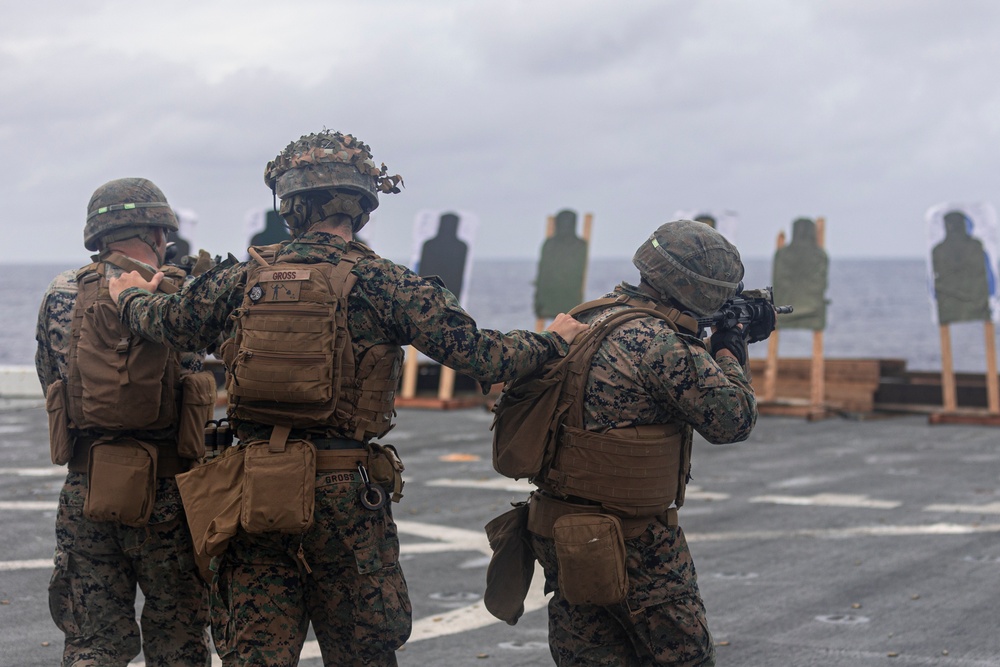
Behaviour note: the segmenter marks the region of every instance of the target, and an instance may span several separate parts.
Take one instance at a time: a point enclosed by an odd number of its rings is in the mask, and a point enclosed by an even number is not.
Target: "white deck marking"
[[[10,561],[0,562],[0,571],[10,571],[28,569],[50,569],[54,567],[53,559],[47,559],[24,560],[16,561]]]
[[[36,468],[0,468],[0,475],[6,475],[30,477],[44,477],[48,476],[57,477],[64,477],[68,471],[65,467],[55,466],[50,467]]]
[[[787,538],[806,537],[828,539],[840,539],[866,537],[887,537],[965,535],[981,533],[1000,533],[1000,524],[964,524],[936,523],[938,524],[861,526],[835,529],[807,529],[721,532],[717,533],[687,533],[686,537],[689,542],[702,541],[753,540],[769,540]]]
[[[896,501],[876,500],[864,495],[836,494],[831,493],[822,493],[811,496],[800,496],[766,495],[749,498],[750,503],[766,503],[786,505],[840,507],[879,509],[893,509],[898,507],[903,503]]]
[[[517,480],[498,477],[489,479],[476,480],[460,479],[437,479],[426,482],[426,486],[438,487],[479,489],[486,490],[530,493],[536,488],[526,480]]]
[[[47,510],[54,511],[58,509],[58,503],[54,501],[0,501],[0,510]]]
[[[1000,514],[1000,502],[994,502],[982,505],[962,504],[933,504],[924,508],[924,511],[933,512],[953,512],[977,514]]]

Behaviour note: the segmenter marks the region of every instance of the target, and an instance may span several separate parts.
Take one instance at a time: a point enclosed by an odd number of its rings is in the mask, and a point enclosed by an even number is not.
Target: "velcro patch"
[[[264,302],[298,301],[299,300],[302,283],[298,281],[282,282],[273,281],[264,286]]]
[[[300,281],[309,280],[310,276],[310,270],[280,270],[264,271],[260,272],[258,280],[261,282],[292,281]]]

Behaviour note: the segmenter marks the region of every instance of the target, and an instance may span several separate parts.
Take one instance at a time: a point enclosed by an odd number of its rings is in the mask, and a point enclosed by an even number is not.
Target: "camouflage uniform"
[[[213,637],[226,665],[295,665],[311,620],[327,665],[396,665],[395,650],[407,640],[411,627],[411,611],[406,584],[398,560],[400,545],[389,505],[371,512],[358,502],[362,483],[357,473],[317,474],[313,527],[301,535],[238,533],[224,555],[216,559],[212,606]],[[353,270],[358,280],[348,298],[348,325],[356,361],[375,345],[413,345],[428,356],[488,385],[526,374],[568,346],[552,333],[481,331],[449,291],[385,259],[376,257],[360,260]],[[118,298],[122,321],[142,335],[180,349],[197,349],[221,334],[232,337],[235,325],[229,315],[243,302],[248,263],[217,267],[201,276],[177,295],[163,296],[129,288]],[[285,246],[275,260],[300,263],[337,262],[350,246],[342,237],[310,230]],[[241,441],[267,438],[272,426],[239,420],[233,424]]]
[[[111,522],[95,522],[82,516],[87,492],[87,474],[69,471],[60,495],[56,524],[55,570],[49,584],[49,603],[53,620],[66,636],[62,665],[125,665],[142,650],[148,667],[203,666],[210,664],[210,651],[207,634],[208,604],[207,588],[196,575],[191,540],[174,478],[158,478],[153,512],[147,527],[135,528]],[[36,369],[44,392],[57,379],[67,380],[71,319],[77,294],[76,271],[70,270],[57,276],[46,291],[38,315]],[[200,371],[204,354],[184,354],[180,360],[186,371]],[[139,624],[135,618],[135,601],[137,584],[145,597]],[[105,262],[109,278],[121,274],[120,268]]]
[[[626,600],[618,606],[571,605],[563,598],[558,587],[558,571],[553,540],[531,533],[531,545],[545,572],[546,591],[554,593],[548,605],[550,652],[558,665],[686,665],[714,665],[714,649],[697,583],[694,565],[681,528],[654,518],[639,536],[625,541],[629,586]],[[594,358],[585,390],[584,411],[585,427],[592,431],[677,421],[715,443],[745,440],[755,424],[757,412],[753,391],[738,362],[724,355],[715,361],[693,335],[675,332],[655,317],[638,318],[617,328],[604,340]],[[650,300],[643,291],[624,283],[607,296],[616,298],[624,294],[636,301]],[[586,312],[585,320],[603,316],[608,310]]]

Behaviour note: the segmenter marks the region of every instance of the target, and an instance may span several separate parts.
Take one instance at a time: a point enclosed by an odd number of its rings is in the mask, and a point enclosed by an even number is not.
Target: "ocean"
[[[926,262],[921,259],[834,259],[830,261],[827,324],[824,339],[825,358],[877,358],[905,360],[910,371],[940,371],[941,365],[939,330],[932,320],[927,290]],[[468,286],[467,309],[482,327],[505,330],[534,327],[535,319],[532,308],[536,261],[528,259],[476,259]],[[35,324],[40,300],[51,279],[62,270],[77,267],[54,265],[0,265],[0,365],[33,365]],[[955,371],[983,373],[986,365],[983,323],[960,323],[951,327]],[[628,258],[616,259],[592,259],[588,269],[586,298],[600,297],[622,281],[636,283],[639,275]],[[786,330],[780,333],[779,357],[810,357],[813,337],[810,331]],[[755,288],[770,284],[771,260],[746,259],[746,288]],[[751,357],[764,357],[767,353],[767,342],[751,345]]]

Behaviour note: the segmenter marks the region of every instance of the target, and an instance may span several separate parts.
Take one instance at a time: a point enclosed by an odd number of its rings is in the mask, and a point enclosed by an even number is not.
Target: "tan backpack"
[[[242,305],[233,315],[237,322],[237,334],[223,346],[222,355],[228,371],[226,380],[231,416],[260,423],[301,428],[328,426],[333,423],[344,374],[342,366],[346,360],[353,371],[353,354],[347,323],[347,298],[357,279],[350,271],[364,254],[356,250],[346,252],[337,264],[323,262],[310,264],[286,262],[272,263],[281,245],[249,249],[256,263],[249,271]]]
[[[673,329],[677,329],[676,319],[681,313],[672,309],[661,310],[630,305],[624,309],[594,322],[587,331],[576,338],[566,356],[549,361],[533,374],[507,383],[493,408],[494,418],[491,428],[493,435],[493,467],[499,473],[508,477],[542,481],[555,456],[561,431],[565,425],[582,429],[582,398],[593,357],[604,338],[620,325],[637,318],[653,316],[662,320]],[[574,315],[596,308],[628,303],[628,299],[605,298],[582,304],[569,313]]]
[[[94,263],[83,268],[77,273],[78,291],[71,322],[71,344],[68,365],[68,415],[75,428],[120,431],[151,430],[171,427],[176,422],[181,365],[177,353],[162,345],[147,340],[132,332],[120,322],[117,307],[110,297],[105,267],[105,261],[127,271],[137,270],[148,279],[153,273],[117,252],[106,252]],[[160,283],[159,291],[172,294],[184,280],[184,271],[165,266],[166,279]]]

